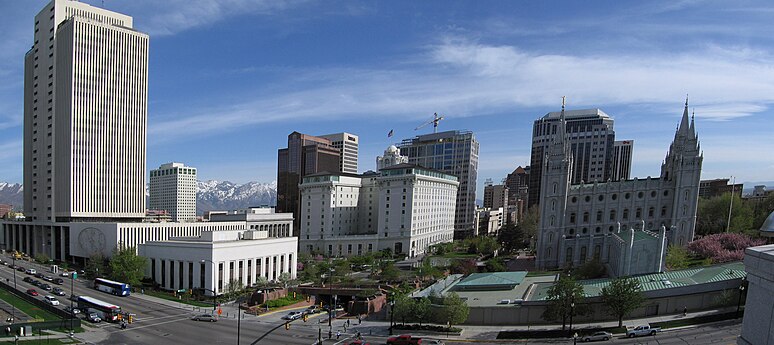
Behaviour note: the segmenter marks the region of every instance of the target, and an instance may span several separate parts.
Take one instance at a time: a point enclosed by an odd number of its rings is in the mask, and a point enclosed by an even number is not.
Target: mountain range
[[[227,181],[208,180],[210,181],[197,181],[198,192],[197,193],[197,214],[201,215],[203,212],[213,210],[232,210],[244,208],[252,206],[260,206],[267,205],[272,206],[276,204],[276,181],[270,183],[250,182],[239,184]],[[0,182],[0,204],[10,204],[14,206],[14,209],[21,210],[23,203],[23,186],[20,184],[13,184]]]

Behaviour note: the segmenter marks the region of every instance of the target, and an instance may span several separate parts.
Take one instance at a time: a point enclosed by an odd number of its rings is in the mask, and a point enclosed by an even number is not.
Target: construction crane
[[[437,129],[438,125],[439,122],[445,118],[442,116],[440,116],[436,113],[434,113],[434,118],[431,120],[415,128],[415,130],[418,130],[432,123],[433,125],[433,133],[437,133]]]

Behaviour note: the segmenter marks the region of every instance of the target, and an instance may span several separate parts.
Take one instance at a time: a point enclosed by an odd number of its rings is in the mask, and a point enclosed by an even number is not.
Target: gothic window
[[[651,197],[654,198],[655,198],[657,194],[656,191],[652,191],[651,193]]]
[[[604,200],[604,196],[603,195],[599,195],[598,198],[599,201],[603,201]]]
[[[687,206],[685,205],[684,204],[683,209],[682,215],[685,216],[687,213]]]
[[[552,200],[551,205],[551,211],[555,211],[556,201],[554,200]]]
[[[665,197],[668,196],[669,193],[668,190],[664,190],[663,194]]]
[[[588,232],[588,228],[584,227],[583,229],[582,227],[582,233],[585,234]]]
[[[617,200],[617,194],[612,194],[611,199],[613,200]]]
[[[614,228],[612,225],[610,226],[609,226],[608,230],[611,234],[613,232]]]
[[[596,220],[597,222],[601,222],[602,221],[603,213],[601,210],[597,212]]]
[[[687,202],[689,194],[689,192],[687,189],[684,193],[684,201],[686,201]]]
[[[595,245],[594,249],[594,253],[593,255],[594,259],[599,260],[601,255],[601,246],[599,245]]]
[[[575,234],[575,230],[576,229],[573,228],[569,229],[568,233],[569,235],[573,235]]]
[[[583,217],[583,221],[584,223],[588,223],[589,221],[589,214],[588,212],[584,212]]]
[[[628,220],[629,216],[629,211],[628,209],[624,209],[623,212],[623,220]]]
[[[642,199],[644,195],[644,193],[640,191],[637,196],[639,199]]]
[[[580,262],[585,262],[586,260],[587,251],[587,247],[583,246],[580,250]]]
[[[636,211],[635,219],[641,219],[642,217],[642,210],[641,208],[637,208]]]
[[[553,239],[553,232],[551,232],[547,235],[549,235],[548,238],[548,242],[551,243]]]
[[[590,202],[590,198],[591,200],[590,196],[587,196],[584,198],[585,202]]]
[[[610,216],[609,220],[612,221],[614,221],[616,217],[616,210],[611,210],[610,212]]]
[[[654,217],[654,207],[650,207],[648,211],[648,217],[650,218]]]
[[[662,217],[666,216],[667,209],[666,206],[663,206],[661,210],[661,215]]]
[[[557,193],[558,185],[559,184],[555,183],[553,185],[553,193],[555,194]]]
[[[574,203],[578,202],[577,201],[577,196],[576,198],[575,196],[571,198],[571,202]]]
[[[596,227],[595,232],[596,233],[600,233],[601,231],[601,227]]]
[[[550,220],[550,224],[548,225],[553,226],[554,226],[555,221],[555,217],[553,216],[551,216]]]
[[[573,224],[576,222],[576,215],[575,213],[571,213],[570,216],[570,223]]]
[[[573,253],[573,248],[571,247],[567,247],[566,254],[565,262],[572,263]]]
[[[625,193],[624,196],[626,200],[627,198],[627,201],[630,197],[630,193]]]
[[[550,258],[551,256],[551,248],[547,248],[546,254],[547,252],[547,257]]]

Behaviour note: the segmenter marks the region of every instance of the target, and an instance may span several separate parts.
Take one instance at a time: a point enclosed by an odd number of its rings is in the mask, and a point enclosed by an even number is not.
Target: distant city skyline
[[[284,146],[289,133],[356,133],[359,137],[359,172],[375,169],[375,157],[391,144],[432,131],[431,127],[413,131],[436,112],[445,116],[438,130],[473,130],[481,146],[477,188],[480,192],[487,177],[499,181],[519,165],[529,165],[531,121],[546,113],[559,110],[562,96],[567,96],[568,109],[600,108],[616,120],[616,137],[636,140],[631,176],[656,176],[679,115],[674,112],[689,92],[705,154],[703,179],[735,176],[737,182],[772,181],[771,106],[774,100],[773,38],[764,35],[772,29],[765,2],[749,2],[743,6],[721,3],[665,2],[637,5],[568,2],[544,3],[450,4],[446,2],[400,3],[353,3],[231,1],[227,4],[197,0],[183,9],[175,2],[107,1],[105,7],[134,17],[134,28],[150,35],[148,135],[148,166],[154,167],[173,160],[199,167],[199,179],[270,182],[276,179],[276,150]],[[5,82],[0,88],[0,181],[22,183],[23,60],[32,43],[33,16],[49,1],[39,0],[0,4],[6,19],[0,25],[0,74]],[[84,1],[100,7],[102,1]]]

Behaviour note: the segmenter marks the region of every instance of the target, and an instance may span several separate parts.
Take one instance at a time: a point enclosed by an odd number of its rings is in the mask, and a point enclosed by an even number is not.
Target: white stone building
[[[293,280],[297,274],[297,238],[293,237],[270,238],[267,231],[249,230],[235,230],[233,231],[203,231],[199,236],[175,237],[160,241],[151,241],[140,245],[138,249],[139,255],[148,258],[149,263],[146,270],[146,275],[151,278],[163,288],[169,290],[192,290],[204,288],[206,295],[221,294],[229,289],[229,284],[237,284],[241,287],[253,286],[261,276],[270,281],[276,281],[285,273]]]
[[[475,219],[477,226],[476,236],[489,235],[494,235],[498,233],[505,224],[507,215],[502,207],[495,209],[488,208],[479,208],[476,210]]]
[[[404,254],[412,257],[425,252],[428,246],[438,243],[452,241],[454,233],[454,216],[457,191],[459,184],[454,176],[410,164],[401,164],[382,169],[378,174],[357,175],[320,173],[304,177],[301,187],[301,224],[300,251],[307,253],[321,253],[333,256],[352,256],[387,249],[396,254]]]
[[[274,208],[268,207],[253,207],[234,211],[210,211],[209,222],[245,222],[248,229],[268,232],[268,237],[290,237],[293,233],[293,214],[289,212],[287,213],[276,213]]]
[[[662,165],[660,177],[617,181],[571,184],[575,162],[566,137],[564,113],[556,124],[555,135],[547,152],[542,169],[541,195],[536,264],[539,270],[569,266],[578,266],[598,255],[604,264],[611,260],[610,247],[613,233],[620,222],[622,229],[650,230],[655,233],[662,225],[667,228],[666,234],[669,244],[684,245],[693,240],[703,155],[700,150],[693,120],[688,117],[687,100],[680,124]]]
[[[34,42],[25,56],[24,98],[24,213],[30,221],[68,221],[73,218],[88,219],[142,219],[145,215],[146,129],[147,122],[148,35],[134,30],[132,17],[76,1],[53,0],[35,16]]]
[[[635,230],[631,228],[622,232],[619,225],[617,230],[612,234],[610,244],[610,252],[607,266],[609,270],[610,275],[614,277],[629,276],[660,272],[664,272],[665,268],[666,245],[667,241],[666,236],[666,229],[662,226],[660,231],[657,233],[645,230]],[[590,254],[592,258],[601,260],[601,250]]]
[[[401,155],[399,150],[396,146],[392,145],[384,151],[384,156],[377,156],[376,163],[377,171],[381,170],[381,169],[395,165],[408,163],[408,157]]]
[[[196,220],[197,169],[195,168],[186,166],[182,163],[168,163],[161,165],[158,169],[150,170],[149,197],[149,203],[148,208],[151,210],[163,210],[169,213],[172,221],[179,222],[191,222]]]

